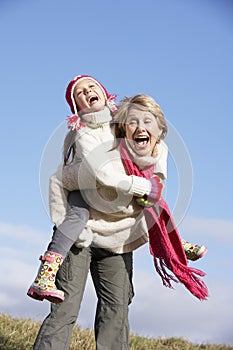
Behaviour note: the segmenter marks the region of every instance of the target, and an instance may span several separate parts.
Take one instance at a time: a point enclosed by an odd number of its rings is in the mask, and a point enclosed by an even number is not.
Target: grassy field
[[[32,346],[41,323],[26,319],[20,319],[12,318],[11,316],[0,313],[0,350],[32,350]],[[186,341],[181,338],[153,339],[141,337],[135,335],[131,335],[130,346],[131,344],[131,350],[199,350],[203,349],[208,350],[233,350],[233,347],[224,345],[204,344],[197,345]],[[70,350],[95,350],[95,345],[93,332],[89,330],[85,330],[75,327],[73,334]]]

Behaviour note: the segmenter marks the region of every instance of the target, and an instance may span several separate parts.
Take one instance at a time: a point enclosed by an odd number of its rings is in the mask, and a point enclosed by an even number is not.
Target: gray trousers
[[[89,207],[86,203],[82,197],[81,192],[77,190],[78,191],[73,191],[69,193],[67,201],[68,203],[66,216],[62,224],[57,227],[58,228],[54,227],[54,231],[52,239],[48,246],[48,250],[58,253],[64,256],[66,256],[73,244],[77,241],[79,236],[82,232],[85,227],[87,222],[89,218]]]
[[[65,300],[59,304],[51,304],[51,311],[42,324],[36,339],[33,350],[68,350],[70,345],[72,330],[76,322],[80,307],[87,278],[88,272],[90,270],[98,300],[94,327],[96,344],[96,350],[129,350],[129,339],[128,308],[133,296],[132,271],[132,253],[118,254],[111,253],[106,250],[98,248],[86,248],[82,249],[72,246],[57,275],[57,286],[65,292]]]

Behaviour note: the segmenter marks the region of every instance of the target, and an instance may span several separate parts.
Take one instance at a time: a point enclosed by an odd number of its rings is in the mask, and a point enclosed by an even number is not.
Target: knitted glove
[[[155,203],[160,199],[163,187],[163,185],[161,182],[160,178],[156,175],[155,175],[149,180],[151,183],[151,191],[148,196],[146,195],[142,197],[136,199],[137,203],[141,206],[145,207],[149,207],[154,206]]]

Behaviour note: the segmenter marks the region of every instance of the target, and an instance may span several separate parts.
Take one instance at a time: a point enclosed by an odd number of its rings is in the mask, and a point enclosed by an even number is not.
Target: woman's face
[[[149,112],[137,109],[138,108],[131,108],[127,117],[126,122],[126,137],[131,147],[138,155],[143,156],[147,156],[152,155],[153,150],[159,137],[161,133],[155,116]]]
[[[74,97],[77,107],[79,111],[85,110],[86,112],[87,113],[100,111],[104,109],[105,103],[105,97],[103,92],[101,88],[92,80],[87,78],[82,80],[78,83],[77,84],[74,90]]]

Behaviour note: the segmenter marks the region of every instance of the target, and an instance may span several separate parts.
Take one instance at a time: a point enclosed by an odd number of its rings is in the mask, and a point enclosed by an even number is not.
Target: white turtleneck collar
[[[83,120],[86,125],[92,128],[97,128],[103,124],[103,123],[110,122],[112,119],[111,113],[108,107],[105,106],[105,108],[103,110],[96,112],[85,114],[81,116],[81,120]]]

